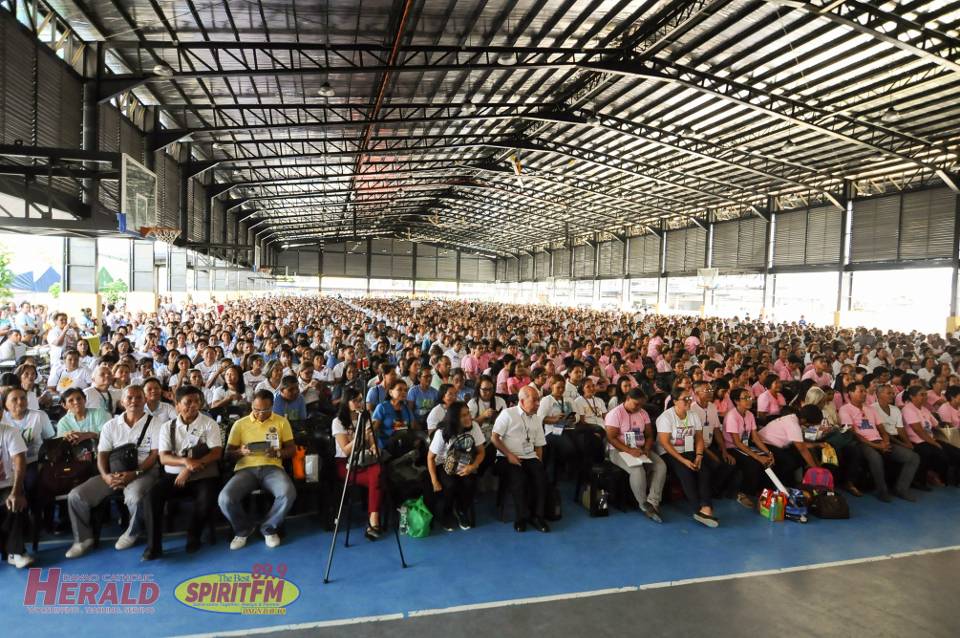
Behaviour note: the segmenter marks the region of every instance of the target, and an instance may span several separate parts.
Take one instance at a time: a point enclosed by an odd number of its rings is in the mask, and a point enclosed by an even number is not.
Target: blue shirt
[[[366,403],[376,406],[383,402],[388,400],[388,393],[382,384],[377,384],[369,389],[365,398]]]
[[[305,401],[302,394],[298,394],[297,398],[289,402],[278,392],[275,392],[272,411],[276,414],[287,418],[288,421],[306,420],[307,416]]]
[[[425,424],[427,416],[434,406],[438,403],[440,398],[438,390],[431,387],[424,391],[418,383],[410,389],[407,394],[407,400],[413,411],[418,422]]]
[[[372,419],[381,423],[379,430],[378,437],[381,447],[385,445],[387,441],[392,435],[394,431],[394,423],[397,421],[403,421],[405,428],[409,428],[413,420],[409,409],[407,405],[403,405],[399,413],[389,401],[384,401],[377,406],[373,412]]]

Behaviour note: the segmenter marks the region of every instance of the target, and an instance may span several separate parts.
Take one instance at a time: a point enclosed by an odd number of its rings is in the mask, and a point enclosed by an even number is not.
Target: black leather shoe
[[[526,531],[526,521],[520,520],[521,521],[516,521],[514,524],[514,528],[516,532],[521,532],[521,533]]]
[[[544,519],[540,518],[534,518],[531,522],[534,528],[541,532],[546,533],[550,531],[550,529],[547,523]]]
[[[146,548],[141,556],[141,561],[150,561],[158,559],[162,557],[162,549],[156,549]]]

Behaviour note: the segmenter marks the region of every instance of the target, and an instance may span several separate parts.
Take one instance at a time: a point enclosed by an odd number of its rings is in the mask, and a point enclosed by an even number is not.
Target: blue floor
[[[770,523],[731,501],[718,502],[721,527],[712,531],[693,522],[685,508],[669,505],[664,508],[665,523],[657,526],[638,513],[614,511],[608,519],[590,519],[582,508],[566,501],[563,520],[554,524],[551,534],[513,532],[512,525],[494,520],[488,494],[478,508],[479,527],[471,531],[437,532],[425,539],[402,538],[409,568],[401,570],[393,536],[369,544],[356,529],[357,545],[344,550],[341,542],[335,556],[331,584],[324,585],[321,578],[332,534],[317,530],[315,517],[291,521],[287,542],[276,550],[267,550],[258,536],[246,549],[230,553],[223,542],[189,557],[182,551],[183,537],[168,539],[165,559],[146,565],[139,563],[142,544],[121,553],[105,548],[72,562],[61,558],[66,544],[44,544],[39,554],[39,567],[63,567],[66,574],[151,574],[162,590],[152,615],[104,616],[82,613],[83,633],[106,637],[135,634],[145,637],[232,630],[449,607],[459,605],[636,585],[873,556],[960,544],[960,489],[946,488],[919,496],[921,502],[884,504],[869,496],[851,500],[852,519],[845,521],[811,520],[808,524]],[[173,597],[173,588],[184,579],[212,572],[248,571],[255,563],[287,564],[287,577],[301,589],[301,597],[288,608],[285,617],[255,617],[210,613],[187,608]],[[27,621],[41,636],[76,625],[77,616],[29,614],[22,604],[27,572],[0,565],[0,617],[9,622]]]

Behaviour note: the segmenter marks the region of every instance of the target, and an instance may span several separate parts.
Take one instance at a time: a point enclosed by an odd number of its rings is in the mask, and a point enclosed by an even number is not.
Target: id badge
[[[524,440],[522,447],[522,451],[523,455],[528,455],[534,453],[534,447],[532,441]]]
[[[695,446],[695,435],[686,435],[684,438],[684,451],[693,451]]]
[[[871,424],[869,420],[867,419],[862,419],[861,424],[861,430],[868,430],[873,429]]]
[[[749,431],[743,431],[740,435],[740,439],[743,444],[746,445],[749,443]]]
[[[629,431],[624,434],[624,440],[626,445],[631,448],[637,448],[637,441],[636,432],[632,431]]]
[[[266,434],[265,441],[270,444],[273,449],[279,449],[280,447],[279,434],[276,430],[272,430]]]

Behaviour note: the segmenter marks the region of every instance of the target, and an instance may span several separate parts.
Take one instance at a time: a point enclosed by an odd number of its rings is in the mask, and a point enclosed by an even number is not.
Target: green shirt
[[[70,432],[94,432],[99,434],[104,423],[106,423],[111,417],[106,411],[100,408],[91,408],[86,410],[86,415],[84,419],[78,422],[75,418],[73,414],[69,412],[57,422],[57,437],[61,437]]]

